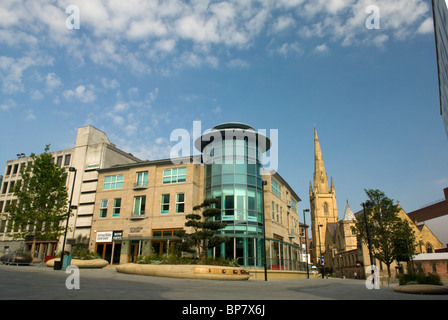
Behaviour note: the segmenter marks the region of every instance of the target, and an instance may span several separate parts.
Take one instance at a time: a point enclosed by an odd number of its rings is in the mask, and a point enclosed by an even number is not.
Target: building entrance
[[[121,248],[121,242],[113,242],[111,243],[98,243],[96,246],[96,251],[95,251],[99,258],[103,259],[107,261],[111,264],[119,264],[120,260]]]

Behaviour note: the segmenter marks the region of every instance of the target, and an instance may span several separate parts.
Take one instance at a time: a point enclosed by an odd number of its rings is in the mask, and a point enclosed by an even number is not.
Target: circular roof
[[[263,134],[256,132],[254,128],[246,124],[237,122],[230,122],[217,125],[209,131],[198,138],[196,140],[194,143],[195,148],[202,152],[205,147],[215,139],[217,133],[221,135],[221,139],[226,137],[226,133],[230,133],[230,136],[235,136],[231,134],[240,133],[237,131],[242,131],[241,137],[248,137],[254,135],[256,139],[259,146],[265,146],[261,152],[265,152],[270,149],[272,143],[268,137]],[[247,136],[244,131],[251,131]]]

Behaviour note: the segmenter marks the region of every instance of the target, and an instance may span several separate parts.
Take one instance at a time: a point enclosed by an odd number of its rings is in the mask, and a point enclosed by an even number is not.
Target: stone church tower
[[[337,223],[338,221],[336,198],[333,181],[331,178],[331,186],[329,187],[327,175],[325,169],[321,150],[316,129],[314,129],[314,179],[313,184],[310,182],[309,194],[310,198],[310,205],[311,223],[313,247],[312,258],[314,265],[320,264],[320,257],[325,251],[325,243],[327,228],[328,223]]]

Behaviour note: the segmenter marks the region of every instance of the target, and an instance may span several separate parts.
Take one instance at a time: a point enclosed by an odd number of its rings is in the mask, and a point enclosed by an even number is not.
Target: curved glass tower
[[[271,143],[266,136],[256,132],[252,127],[241,123],[226,123],[214,127],[195,141],[195,147],[202,152],[202,157],[205,164],[205,198],[215,198],[219,200],[221,212],[221,221],[227,223],[227,227],[221,230],[222,234],[232,239],[228,243],[222,244],[220,248],[215,250],[214,256],[237,259],[240,265],[259,266],[263,265],[263,199],[262,176],[262,154],[270,149]]]

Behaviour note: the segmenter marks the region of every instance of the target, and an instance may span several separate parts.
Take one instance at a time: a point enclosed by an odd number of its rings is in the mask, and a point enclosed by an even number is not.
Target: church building
[[[356,278],[366,278],[366,267],[371,265],[368,248],[351,229],[355,226],[356,218],[363,210],[353,213],[348,201],[342,219],[339,220],[338,215],[334,183],[332,177],[329,184],[324,165],[322,153],[316,129],[314,129],[314,179],[309,188],[312,238],[312,263],[323,273],[330,273],[339,277]],[[399,205],[400,210],[398,216],[403,220],[408,221],[416,236],[416,247],[417,253],[427,253],[442,248],[442,244],[426,225],[416,225]],[[396,261],[391,265],[392,277],[397,273],[406,272],[404,264]],[[375,264],[379,269],[382,276],[387,274],[387,266],[376,259]]]

